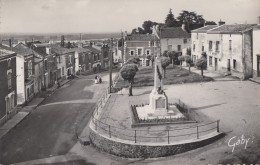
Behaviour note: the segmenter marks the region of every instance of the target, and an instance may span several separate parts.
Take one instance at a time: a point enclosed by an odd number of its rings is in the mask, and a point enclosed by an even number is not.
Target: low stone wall
[[[217,135],[204,140],[191,142],[190,143],[176,144],[157,144],[159,145],[153,144],[150,145],[134,143],[128,142],[130,143],[124,143],[119,140],[117,141],[114,139],[110,139],[99,134],[94,130],[90,127],[90,133],[89,135],[91,143],[97,148],[101,150],[117,156],[129,158],[148,158],[163,157],[171,155],[173,155],[181,153],[201,147],[207,145],[224,136],[223,132]]]

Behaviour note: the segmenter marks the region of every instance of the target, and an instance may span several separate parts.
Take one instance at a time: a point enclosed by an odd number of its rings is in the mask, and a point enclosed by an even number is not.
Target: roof
[[[61,47],[57,45],[51,45],[51,51],[57,54],[61,54],[59,55],[64,54],[65,54],[73,52],[75,52],[75,50],[62,47]]]
[[[218,25],[208,25],[203,27],[190,31],[193,33],[206,33],[207,31],[212,29],[218,27]]]
[[[15,46],[12,50],[18,54],[21,55],[25,56],[33,54],[37,57],[41,57],[41,55],[37,53],[37,52],[32,49],[28,47],[24,44],[23,43],[19,43],[19,44]]]
[[[222,25],[218,27],[208,31],[207,33],[214,34],[223,34],[227,33],[225,34],[236,33],[243,33],[243,32],[251,29],[256,25],[254,24],[238,24],[228,25],[224,24],[226,25]]]
[[[173,27],[171,28],[162,28],[160,34],[160,38],[190,38],[190,34],[186,31],[185,31],[180,27]]]
[[[15,55],[15,52],[8,50],[0,48],[0,59],[1,59]]]
[[[153,35],[149,34],[130,34],[132,35],[127,35],[125,38],[126,41],[150,41],[155,39]]]
[[[91,47],[86,47],[86,50],[87,48],[90,52],[97,53],[101,53],[101,51],[95,48]]]
[[[260,30],[260,24],[259,24],[255,26],[252,28],[255,30]]]
[[[70,50],[73,50],[79,53],[88,52],[90,52],[90,50],[86,48],[73,48]]]

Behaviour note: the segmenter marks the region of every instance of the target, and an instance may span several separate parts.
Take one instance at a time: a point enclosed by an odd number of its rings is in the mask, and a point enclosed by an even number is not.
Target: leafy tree
[[[183,56],[179,56],[178,59],[180,62],[180,70],[182,70],[182,64],[184,60],[185,62],[185,57]]]
[[[126,64],[138,64],[140,60],[138,57],[133,57],[129,58],[126,62]]]
[[[170,63],[170,59],[171,58],[167,57],[162,56],[161,58],[160,56],[161,61],[161,65],[163,69],[164,73],[164,77],[165,79],[166,72],[166,68]]]
[[[191,56],[189,55],[185,55],[184,58],[185,58],[185,62],[188,64],[189,68],[189,72],[190,72],[191,62],[192,64]]]
[[[203,72],[203,70],[207,68],[207,63],[206,54],[207,53],[203,52],[201,58],[200,58],[197,60],[195,65],[200,69],[201,69],[201,76],[204,77]]]
[[[165,26],[168,27],[172,27],[176,26],[176,18],[175,20],[174,16],[172,12],[172,9],[170,9],[168,14],[165,20]]]
[[[132,85],[134,81],[134,76],[135,78],[136,73],[138,70],[138,68],[136,64],[127,64],[123,66],[120,70],[120,74],[121,76],[124,80],[129,82],[129,96],[133,96],[132,91]]]

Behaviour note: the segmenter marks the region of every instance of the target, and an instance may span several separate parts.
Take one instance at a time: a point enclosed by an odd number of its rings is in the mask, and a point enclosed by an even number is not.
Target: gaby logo
[[[228,146],[232,148],[232,152],[234,151],[236,146],[240,146],[243,145],[245,150],[246,148],[247,150],[248,143],[251,142],[253,143],[254,136],[251,140],[251,138],[246,138],[243,133],[241,136],[242,137],[234,136],[233,137],[229,139],[228,144]]]

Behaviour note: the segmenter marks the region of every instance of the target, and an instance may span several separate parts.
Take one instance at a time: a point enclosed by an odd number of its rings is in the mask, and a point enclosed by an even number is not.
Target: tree
[[[126,64],[138,64],[140,60],[138,57],[133,57],[129,58],[126,62]]]
[[[120,70],[120,74],[121,76],[124,80],[129,82],[129,96],[133,96],[132,91],[132,85],[134,81],[134,76],[135,78],[136,73],[138,70],[138,68],[136,64],[127,64],[123,66]]]
[[[185,57],[183,56],[179,56],[178,59],[180,62],[180,70],[182,70],[182,64],[184,60],[185,62]]]
[[[207,53],[203,52],[201,58],[197,60],[195,65],[199,68],[197,69],[201,69],[201,75],[204,79],[203,70],[207,68],[207,63],[206,54]]]
[[[165,26],[168,27],[172,27],[176,26],[176,21],[172,12],[172,9],[170,9],[168,14],[165,20]]]
[[[191,56],[189,55],[185,55],[184,58],[185,58],[185,62],[188,64],[189,68],[189,72],[190,72],[191,62],[192,64]]]
[[[178,60],[178,52],[172,51],[168,51],[167,54],[168,57],[170,58],[171,62],[173,65],[173,67],[176,62],[174,61]]]
[[[161,58],[160,56],[161,61],[161,65],[163,69],[164,73],[164,77],[165,79],[166,72],[166,68],[170,63],[170,59],[171,58],[167,57],[162,56]]]

